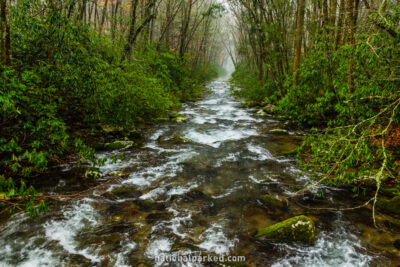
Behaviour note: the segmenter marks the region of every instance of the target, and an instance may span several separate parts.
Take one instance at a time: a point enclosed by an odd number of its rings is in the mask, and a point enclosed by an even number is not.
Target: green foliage
[[[330,38],[323,33],[315,36],[315,42],[310,50],[305,53],[300,67],[298,84],[293,86],[293,76],[289,75],[282,86],[284,94],[274,85],[273,80],[259,81],[256,76],[256,69],[246,66],[246,62],[242,62],[233,75],[233,79],[242,89],[234,93],[261,106],[272,101],[276,106],[276,111],[299,126],[325,128],[324,133],[306,139],[301,152],[312,157],[302,157],[300,162],[307,170],[312,172],[314,178],[331,185],[348,185],[355,186],[356,195],[358,192],[357,187],[380,185],[380,183],[398,173],[398,167],[395,162],[399,157],[400,145],[398,132],[400,120],[399,100],[400,94],[400,72],[397,61],[400,57],[399,34],[396,38],[385,30],[359,29],[356,46],[352,47],[345,45],[336,47]],[[384,15],[373,14],[369,20],[375,24],[382,22],[387,29],[393,29],[396,35],[396,27],[400,13],[400,7],[390,7],[391,11]],[[354,91],[349,94],[348,83],[348,68],[350,61],[354,64]],[[264,31],[277,33],[271,24]],[[272,57],[272,61],[277,59]]]
[[[83,159],[100,166],[105,159],[96,159],[94,151],[74,135],[77,129],[86,128],[93,131],[99,123],[128,128],[137,123],[152,123],[164,117],[172,110],[180,106],[181,102],[198,95],[201,89],[198,84],[217,75],[215,68],[196,64],[188,57],[182,60],[176,53],[168,50],[160,51],[150,45],[134,50],[131,62],[121,62],[122,44],[113,42],[110,36],[106,35],[102,37],[88,25],[64,14],[57,5],[53,6],[39,0],[21,0],[10,7],[11,14],[13,62],[13,67],[0,66],[0,161],[1,175],[7,178],[14,177],[18,182],[22,177],[27,178],[34,173],[47,171],[48,165],[69,153],[76,153]],[[25,204],[32,213],[34,205],[29,202]]]
[[[42,199],[40,200],[37,199],[37,193],[32,186],[28,187],[22,179],[18,187],[11,178],[6,179],[4,176],[0,175],[0,209],[1,213],[5,211],[12,213],[17,210],[21,210],[23,209],[27,212],[33,217],[37,216],[39,213],[47,210],[47,207]]]
[[[245,99],[250,102],[260,104],[258,105],[263,105],[265,99],[269,98],[277,92],[277,88],[274,81],[269,80],[264,82],[260,82],[255,74],[254,75],[255,71],[248,66],[244,64],[238,66],[235,71],[232,75],[232,81],[241,89],[236,89],[233,93],[237,96]]]

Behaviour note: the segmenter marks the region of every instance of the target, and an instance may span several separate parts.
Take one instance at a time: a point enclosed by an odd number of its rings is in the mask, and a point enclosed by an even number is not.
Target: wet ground
[[[398,228],[392,225],[386,228],[389,232],[374,229],[372,225],[371,212],[368,208],[349,212],[320,210],[313,208],[330,207],[350,207],[362,203],[351,198],[348,191],[319,187],[293,200],[284,208],[265,208],[259,200],[260,195],[271,194],[283,199],[310,183],[309,177],[301,173],[294,157],[284,156],[284,152],[293,150],[301,141],[301,137],[290,131],[288,135],[270,134],[270,130],[281,126],[280,122],[267,117],[256,117],[253,110],[240,107],[240,103],[229,95],[229,82],[219,79],[209,83],[210,93],[201,101],[186,105],[181,112],[189,121],[182,123],[168,123],[155,128],[149,135],[144,147],[99,154],[99,157],[124,154],[126,159],[106,163],[101,169],[105,176],[94,182],[84,181],[83,174],[68,166],[54,169],[51,182],[40,189],[43,193],[73,193],[92,187],[87,197],[65,202],[49,202],[49,211],[34,220],[20,212],[3,221],[0,233],[0,266],[205,266],[201,263],[169,263],[155,261],[158,256],[185,255],[241,255],[246,257],[248,266],[396,266],[400,258],[400,254],[393,244],[400,237]],[[307,214],[315,220],[317,229],[316,246],[256,240],[252,236],[257,228],[264,227],[299,214]],[[378,219],[381,223],[394,219],[379,215]],[[125,189],[114,195],[109,192],[120,188]]]

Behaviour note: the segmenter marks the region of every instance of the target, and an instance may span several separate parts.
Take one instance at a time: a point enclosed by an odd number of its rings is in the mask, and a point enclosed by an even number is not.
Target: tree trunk
[[[330,30],[329,28],[330,36],[330,40],[333,41],[334,41],[335,35],[336,15],[337,11],[337,0],[330,0],[330,14],[329,16],[330,20],[329,24]]]
[[[302,38],[302,31],[304,22],[305,4],[305,0],[298,0],[296,26],[296,30],[294,48],[294,60],[293,65],[294,81],[294,85],[298,85],[298,70],[300,63],[301,58]]]
[[[335,47],[337,48],[341,43],[342,35],[342,31],[344,18],[345,0],[340,0],[339,11],[339,13],[337,21],[337,31],[335,41]]]
[[[100,25],[99,30],[99,36],[101,36],[103,29],[105,21],[106,14],[107,12],[108,0],[105,0],[105,1],[102,13]],[[134,2],[136,2],[135,0]]]
[[[10,26],[8,18],[8,13],[7,0],[0,0],[0,18],[1,28],[0,32],[1,36],[0,35],[1,41],[1,63],[10,66],[12,65],[12,59],[11,61],[12,56],[11,41],[11,33]]]
[[[347,26],[347,43],[353,50],[355,43],[355,36],[354,38],[355,26],[354,13],[355,9],[354,0],[346,0]],[[347,74],[348,92],[350,99],[354,91],[355,87],[354,82],[354,73],[353,51],[351,51],[351,54],[348,61],[348,69]],[[354,106],[352,101],[350,101],[350,113],[351,121],[354,122]]]

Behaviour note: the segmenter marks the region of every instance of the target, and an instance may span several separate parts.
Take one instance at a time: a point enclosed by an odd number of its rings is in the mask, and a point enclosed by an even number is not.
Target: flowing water
[[[49,202],[49,211],[32,220],[25,213],[18,213],[7,219],[3,219],[0,235],[0,265],[7,266],[217,266],[210,263],[169,263],[157,262],[156,258],[162,255],[242,255],[246,257],[248,266],[378,266],[382,263],[395,264],[399,258],[395,248],[385,245],[397,238],[395,234],[383,234],[371,228],[370,210],[365,209],[354,212],[345,212],[307,209],[303,206],[320,207],[343,207],[355,205],[354,200],[345,197],[350,193],[341,190],[321,187],[312,190],[323,192],[324,197],[309,192],[290,202],[288,208],[266,210],[258,200],[261,195],[268,193],[282,198],[289,197],[295,192],[310,183],[309,177],[301,174],[294,157],[282,155],[297,146],[301,140],[297,133],[279,135],[268,133],[271,129],[279,127],[281,123],[270,118],[253,116],[254,110],[242,108],[237,100],[230,96],[230,83],[219,78],[208,85],[210,92],[202,101],[185,105],[181,113],[189,120],[184,123],[166,123],[151,130],[143,147],[124,151],[125,158],[100,167],[105,176],[94,182],[82,179],[82,173],[66,166],[55,169],[40,190],[46,193],[69,193],[91,188],[86,197],[64,202]],[[316,221],[317,234],[315,246],[256,240],[252,236],[255,230],[299,214],[307,214]],[[130,189],[117,196],[110,194],[111,190],[120,188]],[[98,156],[120,155],[122,151],[115,151]],[[120,177],[111,176],[114,171],[120,171]]]

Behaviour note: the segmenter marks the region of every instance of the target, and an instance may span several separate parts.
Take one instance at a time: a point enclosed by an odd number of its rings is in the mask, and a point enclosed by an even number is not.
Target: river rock
[[[147,224],[153,224],[157,222],[170,220],[172,218],[172,214],[167,212],[155,212],[157,213],[152,213],[147,216],[146,219],[145,218]]]
[[[111,190],[111,194],[119,198],[137,198],[141,196],[141,192],[133,188],[118,188]]]
[[[275,112],[276,106],[272,104],[269,104],[265,106],[261,109],[267,113],[272,114]]]
[[[177,115],[173,117],[173,121],[179,123],[186,122],[187,120],[183,115],[179,114],[177,114]]]
[[[398,196],[396,196],[389,200],[385,199],[378,199],[376,202],[376,206],[380,209],[386,212],[392,213],[398,215],[400,215],[400,197]]]
[[[100,126],[103,132],[104,131],[105,133],[114,134],[121,134],[123,130],[123,128],[118,126],[109,125],[101,124]]]
[[[173,141],[175,143],[191,143],[196,144],[196,142],[188,138],[181,136],[175,136],[169,140]]]
[[[273,210],[278,209],[285,209],[287,206],[286,202],[283,201],[279,199],[274,196],[267,194],[261,196],[260,199],[264,206],[269,209]]]
[[[97,168],[90,167],[92,168],[88,168],[85,172],[84,176],[86,177],[84,178],[89,178],[96,179],[101,178],[103,175],[101,171]]]
[[[273,129],[269,131],[269,133],[274,134],[287,135],[288,133],[289,132],[285,129],[275,128],[277,129]]]
[[[111,143],[107,143],[104,145],[104,149],[109,150],[114,150],[127,149],[133,146],[134,144],[134,142],[132,141],[118,140]]]
[[[145,211],[147,212],[155,210],[160,211],[166,210],[165,209],[166,207],[164,203],[156,202],[148,200],[144,200],[138,199],[134,201],[134,203],[141,211]]]
[[[116,177],[121,177],[129,175],[129,173],[122,171],[113,171],[111,173],[110,171],[107,175],[109,176]]]
[[[263,110],[262,109],[258,110],[255,114],[255,115],[260,116],[268,116],[268,114]]]
[[[262,237],[267,239],[271,239],[283,241],[296,242],[300,242],[312,245],[315,243],[315,226],[313,221],[309,217],[302,215],[300,215],[267,227],[259,229],[254,237]]]

